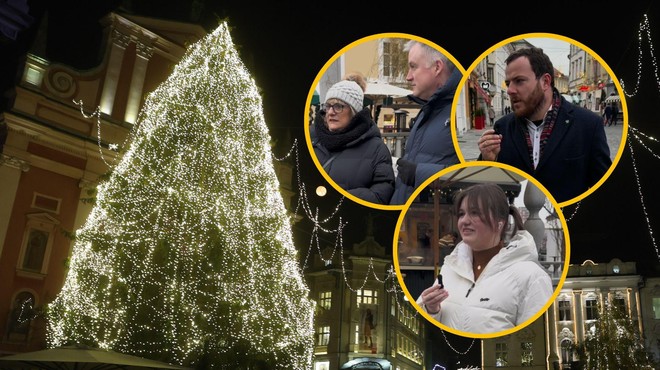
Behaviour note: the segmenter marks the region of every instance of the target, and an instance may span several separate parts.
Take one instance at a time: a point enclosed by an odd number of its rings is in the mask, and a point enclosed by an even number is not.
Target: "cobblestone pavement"
[[[479,152],[477,144],[478,140],[484,131],[491,128],[487,127],[481,130],[469,130],[462,135],[457,136],[460,151],[466,161],[473,161],[477,159],[479,155]],[[610,149],[610,155],[613,161],[618,153],[623,131],[623,124],[620,123],[615,126],[606,126],[605,131]]]

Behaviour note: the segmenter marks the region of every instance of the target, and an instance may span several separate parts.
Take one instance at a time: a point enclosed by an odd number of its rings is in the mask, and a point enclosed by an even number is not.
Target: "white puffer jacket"
[[[474,278],[471,250],[467,244],[460,242],[451,254],[445,258],[441,271],[444,286],[450,296],[442,302],[440,312],[431,316],[448,327],[464,332],[479,334],[491,334],[517,326],[536,314],[545,306],[553,293],[552,283],[548,273],[538,264],[538,253],[532,235],[524,230],[516,233],[507,246],[501,249],[486,266],[475,283]],[[420,295],[416,303],[425,309]]]

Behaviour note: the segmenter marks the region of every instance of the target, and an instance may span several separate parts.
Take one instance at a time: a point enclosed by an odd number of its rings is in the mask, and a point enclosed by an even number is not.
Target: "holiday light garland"
[[[84,226],[77,232],[68,274],[62,291],[49,307],[48,338],[50,347],[75,342],[182,365],[231,368],[262,363],[276,369],[310,369],[313,349],[313,305],[298,265],[290,225],[273,166],[267,127],[264,121],[261,98],[254,82],[238,56],[225,23],[190,47],[169,78],[149,95],[141,112],[130,145],[108,180],[98,186],[96,203]]]
[[[654,51],[653,42],[651,36],[651,28],[650,23],[646,14],[644,14],[638,32],[638,51],[636,84],[632,92],[627,92],[625,89],[625,84],[623,79],[620,79],[620,83],[625,95],[629,97],[635,96],[638,92],[640,86],[643,63],[643,51],[642,44],[644,37],[644,31],[646,31],[645,35],[648,42],[650,55],[656,82],[656,86],[660,93],[660,79],[657,62]]]

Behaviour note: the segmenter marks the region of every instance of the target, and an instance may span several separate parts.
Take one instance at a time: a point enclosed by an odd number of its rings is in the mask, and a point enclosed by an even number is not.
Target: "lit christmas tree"
[[[577,343],[575,348],[579,356],[584,370],[627,369],[646,369],[651,370],[656,368],[657,364],[653,364],[650,354],[645,350],[642,337],[640,336],[637,324],[625,313],[623,308],[618,307],[611,302],[606,302],[601,308],[599,303],[599,317],[587,331],[584,343]]]
[[[147,97],[126,153],[106,181],[99,185],[95,205],[84,226],[77,231],[68,274],[62,291],[49,307],[48,341],[51,347],[78,343],[197,368],[246,369],[311,369],[313,342],[313,307],[297,261],[290,225],[274,170],[268,130],[264,121],[261,98],[255,83],[238,56],[225,23],[212,33],[190,47],[169,78]]]

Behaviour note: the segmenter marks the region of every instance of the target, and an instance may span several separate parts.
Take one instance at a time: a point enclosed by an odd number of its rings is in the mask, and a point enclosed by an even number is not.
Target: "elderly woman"
[[[540,312],[549,301],[553,293],[552,282],[547,272],[540,266],[535,242],[531,234],[522,229],[522,220],[517,208],[509,204],[503,190],[497,184],[485,183],[471,186],[458,194],[455,200],[458,227],[462,240],[445,260],[441,270],[443,286],[435,282],[433,286],[423,291],[417,302],[424,310],[441,323],[460,331],[481,334],[489,334],[512,328],[525,322]]]
[[[325,171],[337,185],[359,199],[376,204],[388,204],[394,190],[394,175],[390,153],[381,136],[380,131],[371,117],[369,109],[363,107],[363,99],[366,83],[360,75],[352,75],[338,82],[327,91],[321,112],[310,129],[311,140],[315,155]]]

